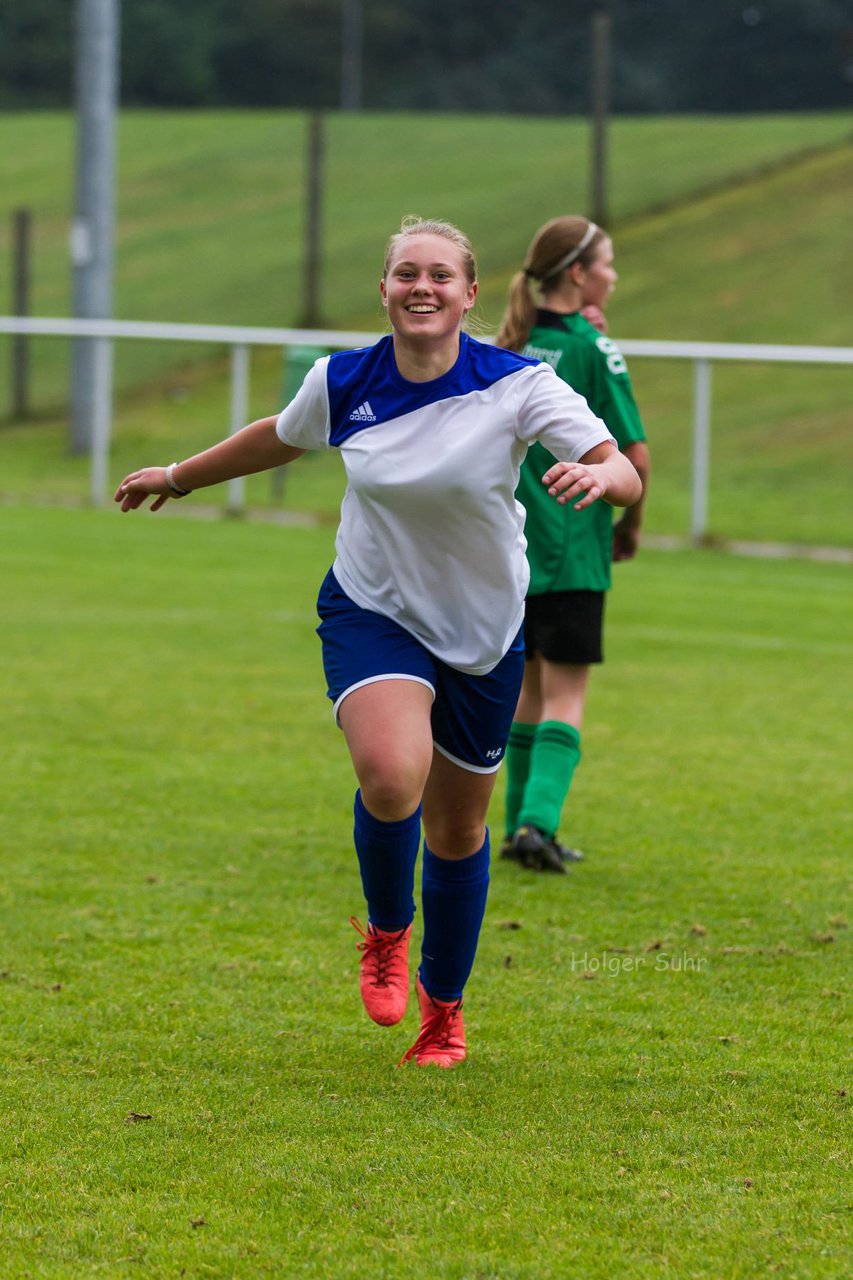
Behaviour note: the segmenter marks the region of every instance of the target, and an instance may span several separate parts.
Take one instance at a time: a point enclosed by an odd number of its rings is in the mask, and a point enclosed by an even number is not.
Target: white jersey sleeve
[[[527,445],[537,440],[560,461],[576,462],[596,445],[607,441],[617,444],[605,423],[593,413],[585,399],[558,376],[550,365],[543,363],[533,367],[518,380],[519,402],[517,434]]]
[[[330,357],[323,357],[316,361],[307,374],[298,393],[279,415],[276,425],[276,433],[284,444],[307,450],[318,450],[329,448],[330,411],[327,384],[327,368]]]

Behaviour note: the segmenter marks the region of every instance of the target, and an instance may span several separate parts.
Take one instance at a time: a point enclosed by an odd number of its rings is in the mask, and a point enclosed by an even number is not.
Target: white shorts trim
[[[375,683],[388,680],[406,680],[420,684],[430,689],[434,702],[436,695],[436,690],[431,682],[421,677],[407,673],[397,673],[388,672],[366,678],[347,687],[334,703],[333,712],[336,722],[340,728],[339,715],[339,708],[348,695],[360,688]]]
[[[479,774],[490,774],[495,772],[500,768],[502,761],[498,761],[495,765],[486,767],[479,766],[466,762],[452,754],[433,740],[434,749],[460,768]]]

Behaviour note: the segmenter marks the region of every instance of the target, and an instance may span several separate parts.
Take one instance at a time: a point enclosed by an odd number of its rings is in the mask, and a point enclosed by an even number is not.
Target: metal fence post
[[[19,208],[13,212],[12,315],[27,317],[29,312],[30,255],[32,212],[29,208]],[[11,347],[12,357],[12,398],[11,411],[13,420],[22,420],[28,416],[29,338],[23,334],[15,334],[12,339]]]
[[[244,344],[234,344],[231,349],[230,435],[233,435],[247,424],[250,356],[250,348]],[[228,481],[227,489],[226,512],[230,515],[242,515],[245,510],[245,477],[240,476]]]
[[[710,442],[711,388],[711,367],[709,359],[697,359],[694,364],[693,445],[691,521],[691,540],[694,545],[700,545],[707,538]]]
[[[107,337],[92,338],[94,385],[92,395],[91,468],[91,500],[94,506],[103,505],[107,500],[108,477],[111,429],[113,350],[113,342]]]

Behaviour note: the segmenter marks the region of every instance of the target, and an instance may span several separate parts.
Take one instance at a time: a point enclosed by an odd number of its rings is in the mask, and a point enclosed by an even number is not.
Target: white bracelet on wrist
[[[178,462],[174,462],[165,469],[165,476],[167,484],[174,495],[178,497],[188,496],[193,491],[181,488],[176,481],[174,477],[174,472]]]

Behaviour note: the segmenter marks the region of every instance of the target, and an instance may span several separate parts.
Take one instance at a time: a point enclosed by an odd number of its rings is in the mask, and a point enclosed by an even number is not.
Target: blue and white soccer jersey
[[[556,458],[574,462],[599,443],[613,439],[605,425],[550,367],[462,335],[458,360],[444,376],[427,382],[410,382],[398,374],[390,336],[370,348],[333,354],[315,363],[297,395],[278,418],[277,433],[283,442],[302,449],[339,448],[347,476],[333,570],[340,587],[357,605],[394,620],[444,664],[475,676],[490,672],[512,646],[521,625],[529,573],[525,556],[524,511],[513,497],[528,444],[539,439]]]

